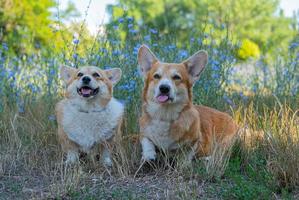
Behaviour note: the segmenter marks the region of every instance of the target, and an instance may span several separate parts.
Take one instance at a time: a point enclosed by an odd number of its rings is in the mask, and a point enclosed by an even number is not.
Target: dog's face
[[[150,50],[147,46],[143,46],[139,49],[138,56],[138,61],[140,69],[144,77],[145,84],[143,97],[145,101],[150,101],[159,104],[163,105],[179,103],[186,103],[192,100],[192,86],[199,78],[200,73],[202,72],[204,68],[207,63],[208,57],[206,51],[199,51],[185,61],[181,63],[164,63],[159,61]]]
[[[79,98],[85,100],[93,99],[98,98],[110,99],[112,97],[113,87],[121,78],[121,71],[119,68],[115,68],[107,70],[102,70],[96,67],[92,66],[83,67],[78,69],[72,68],[73,67],[62,66],[60,70],[61,79],[62,78],[66,85],[66,96],[69,98]]]

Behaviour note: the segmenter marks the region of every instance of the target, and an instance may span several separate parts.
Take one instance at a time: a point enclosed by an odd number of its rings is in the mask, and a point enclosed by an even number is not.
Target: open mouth
[[[161,94],[157,97],[156,98],[159,103],[165,103],[169,101],[170,100],[172,99],[168,96],[170,95],[163,94]]]
[[[99,91],[99,88],[94,89],[88,86],[84,86],[80,88],[77,88],[77,91],[80,96],[87,97],[95,96]]]

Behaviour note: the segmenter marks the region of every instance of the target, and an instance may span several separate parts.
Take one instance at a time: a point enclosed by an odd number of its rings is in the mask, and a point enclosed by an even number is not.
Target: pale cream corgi
[[[148,47],[144,45],[140,47],[138,54],[138,63],[144,78],[144,86],[142,98],[142,114],[140,120],[140,127],[142,151],[142,158],[147,161],[156,159],[156,155],[155,146],[164,151],[177,149],[184,145],[190,146],[190,152],[187,159],[192,160],[194,156],[209,156],[213,147],[213,143],[214,139],[222,145],[226,145],[230,144],[233,137],[237,132],[238,128],[232,118],[227,114],[205,106],[197,106],[192,103],[192,90],[194,83],[198,80],[201,73],[204,69],[208,60],[207,52],[203,51],[199,51],[186,60],[181,63],[164,63],[158,60]]]
[[[65,98],[56,104],[56,111],[58,126],[58,132],[59,140],[62,146],[63,151],[67,153],[66,163],[73,163],[77,161],[79,157],[79,151],[88,153],[100,146],[101,151],[100,153],[104,165],[108,166],[112,165],[111,155],[109,144],[115,135],[120,133],[120,129],[124,108],[122,104],[113,98],[113,86],[121,79],[121,69],[117,68],[102,70],[93,66],[84,67],[77,69],[65,66],[61,66],[60,74],[66,86]]]

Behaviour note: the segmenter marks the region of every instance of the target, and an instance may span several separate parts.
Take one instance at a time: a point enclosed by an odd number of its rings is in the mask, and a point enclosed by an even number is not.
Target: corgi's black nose
[[[159,89],[162,94],[168,94],[170,90],[170,86],[165,84],[163,84],[159,86]]]
[[[86,76],[82,78],[82,82],[85,84],[89,84],[91,80],[90,77]]]

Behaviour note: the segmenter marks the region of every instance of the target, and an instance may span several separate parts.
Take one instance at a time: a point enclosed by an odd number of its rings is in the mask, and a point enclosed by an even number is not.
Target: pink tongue
[[[82,88],[81,91],[82,94],[85,95],[90,95],[92,91],[91,89],[86,88]]]
[[[158,102],[162,103],[166,102],[169,98],[167,95],[161,95],[157,97]]]

